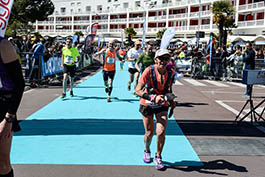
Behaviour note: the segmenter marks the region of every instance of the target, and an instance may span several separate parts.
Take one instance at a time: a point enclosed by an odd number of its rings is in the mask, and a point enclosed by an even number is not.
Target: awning
[[[255,45],[265,45],[265,41],[255,41]]]

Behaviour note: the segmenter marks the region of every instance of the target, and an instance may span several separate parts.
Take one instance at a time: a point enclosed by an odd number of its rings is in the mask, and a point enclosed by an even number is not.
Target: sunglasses
[[[159,60],[162,61],[169,61],[170,59],[170,57],[159,57]]]
[[[73,42],[69,40],[65,41],[68,43],[72,43]]]

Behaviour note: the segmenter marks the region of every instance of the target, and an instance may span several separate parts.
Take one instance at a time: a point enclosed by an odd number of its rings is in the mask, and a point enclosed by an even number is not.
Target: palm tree
[[[132,38],[137,34],[134,29],[135,28],[129,27],[124,30],[124,31],[128,40],[129,44],[133,43],[132,42]]]
[[[213,20],[216,25],[217,25],[219,32],[219,45],[222,49],[225,44],[226,46],[228,32],[231,33],[232,33],[232,28],[236,28],[234,17],[235,11],[234,7],[231,5],[229,0],[220,0],[222,1],[217,1],[213,3],[212,12],[214,15]]]
[[[156,38],[161,39],[162,39],[164,32],[168,29],[164,28],[166,29],[160,30],[156,33]]]

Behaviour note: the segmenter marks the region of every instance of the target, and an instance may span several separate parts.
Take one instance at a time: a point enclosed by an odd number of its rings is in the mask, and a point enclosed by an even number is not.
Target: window
[[[111,0],[108,0],[108,2],[111,2]]]
[[[98,5],[97,8],[98,11],[102,11],[102,5]]]
[[[80,6],[81,6],[81,2],[77,2],[77,5]]]
[[[61,8],[61,13],[65,13],[66,12],[66,8],[64,7]]]
[[[71,6],[74,6],[76,4],[73,2],[72,1]]]
[[[140,6],[140,1],[135,1],[135,7],[140,7],[141,5]]]
[[[91,6],[86,6],[86,12],[91,12]]]
[[[79,14],[81,11],[80,7],[78,10]]]
[[[128,8],[129,7],[129,3],[127,2],[125,3],[123,3],[123,8]]]

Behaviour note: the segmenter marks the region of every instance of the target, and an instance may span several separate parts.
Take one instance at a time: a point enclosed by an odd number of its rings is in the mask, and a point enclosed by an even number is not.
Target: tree
[[[129,43],[130,45],[132,42],[132,38],[138,33],[136,32],[135,31],[132,27],[129,27],[124,30]]]
[[[45,20],[50,15],[54,12],[54,5],[51,0],[16,0],[13,5],[9,22],[8,27],[11,29],[7,29],[8,33],[6,34],[11,35],[16,35],[18,31],[19,32],[30,29],[30,27],[29,23],[33,23],[37,21],[35,20],[41,21]]]
[[[232,5],[231,5],[229,0],[220,0],[222,1],[217,1],[213,3],[212,12],[214,14],[213,21],[217,26],[219,31],[219,46],[222,48],[226,45],[228,32],[230,33],[232,32],[232,28],[236,28],[235,22],[234,18],[235,10]]]
[[[166,29],[160,30],[156,33],[156,38],[161,39],[162,39],[164,32],[168,29],[164,28]]]

